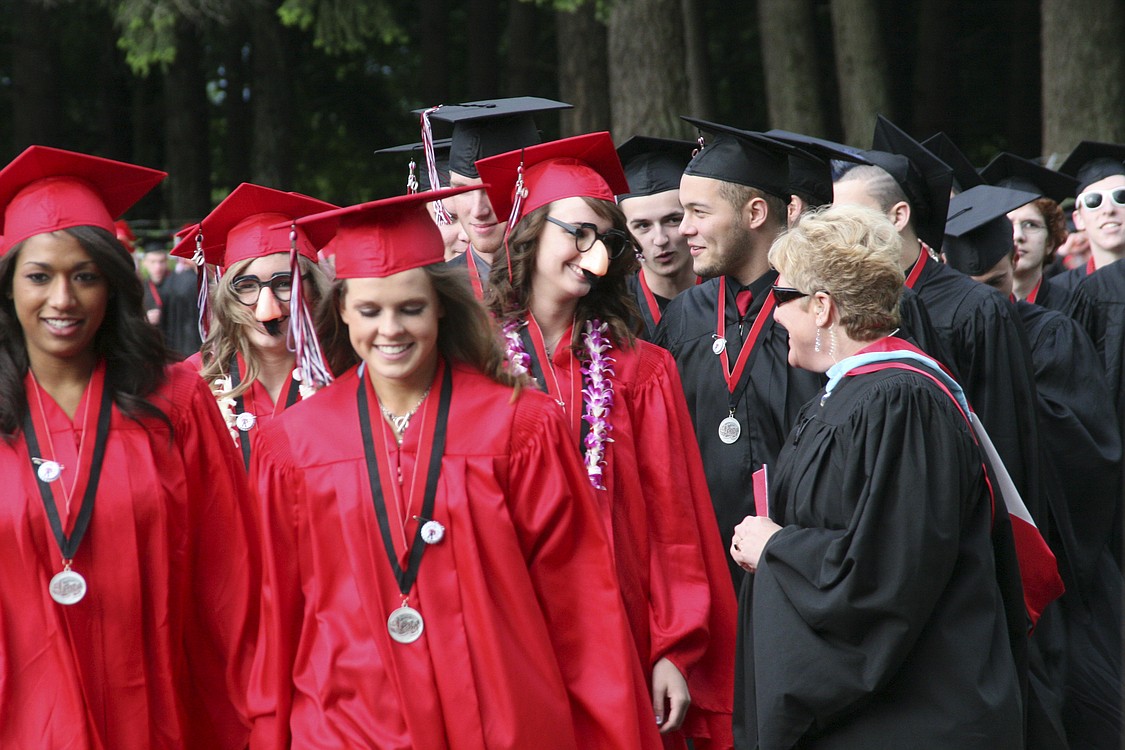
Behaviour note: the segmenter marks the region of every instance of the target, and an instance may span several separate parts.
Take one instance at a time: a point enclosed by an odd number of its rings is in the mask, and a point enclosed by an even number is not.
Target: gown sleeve
[[[194,723],[199,730],[210,726],[209,736],[222,743],[221,747],[244,747],[247,734],[246,692],[257,630],[261,559],[252,502],[240,460],[228,438],[226,427],[206,384],[193,373],[184,370],[173,375],[178,417],[174,422],[174,438],[183,458],[189,499],[191,559],[190,580],[186,583],[192,616],[184,631],[184,650],[201,714]]]
[[[643,483],[643,495],[633,499],[647,511],[651,547],[650,554],[649,630],[651,638],[650,669],[659,659],[667,657],[687,679],[692,702],[684,729],[686,736],[711,739],[717,747],[729,746],[737,605],[727,572],[724,546],[719,534],[699,450],[678,373],[670,353],[651,345],[639,344],[638,378],[628,398],[635,443],[635,470]]]
[[[516,411],[511,440],[508,500],[530,575],[552,639],[568,694],[580,748],[657,748],[661,746],[638,665],[635,661],[611,552],[594,496],[578,453],[569,447],[569,436],[562,415],[547,398],[535,393],[524,393]]]

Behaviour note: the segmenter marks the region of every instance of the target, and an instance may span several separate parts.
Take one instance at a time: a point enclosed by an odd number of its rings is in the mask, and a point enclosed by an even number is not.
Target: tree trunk
[[[763,61],[770,126],[821,137],[826,135],[825,120],[819,83],[812,0],[758,0],[758,17],[761,36]]]
[[[1063,0],[1041,0],[1043,122],[1043,155],[1064,157],[1083,139],[1119,143],[1125,142],[1125,45],[1125,6],[1117,0],[1105,0],[1083,9]]]
[[[681,17],[684,37],[689,111],[684,113],[697,118],[708,120],[713,118],[714,96],[711,81],[710,59],[702,7],[700,0],[681,0]]]
[[[468,94],[465,100],[478,100],[497,96],[499,76],[498,49],[501,36],[499,26],[496,0],[468,0],[467,47]]]
[[[561,99],[574,105],[574,109],[562,111],[560,118],[560,129],[563,136],[610,129],[610,111],[607,66],[607,34],[605,26],[595,18],[594,2],[586,2],[573,12],[556,11],[559,90]]]
[[[206,94],[206,81],[201,62],[202,39],[194,27],[181,20],[176,33],[176,57],[165,73],[164,97],[165,103],[166,166],[169,176],[165,182],[171,219],[177,226],[202,218],[210,209],[209,106]]]
[[[422,57],[421,61],[418,92],[422,102],[426,107],[446,103],[456,103],[450,99],[452,94],[449,83],[449,13],[448,0],[427,0],[418,4],[419,22],[419,41],[418,48]]]
[[[536,72],[537,60],[541,54],[538,44],[537,28],[540,20],[537,6],[524,0],[509,0],[508,8],[506,78],[504,90],[506,96],[518,96],[527,95],[537,91]]]
[[[8,109],[12,120],[13,155],[32,144],[59,146],[61,117],[57,60],[60,52],[56,49],[58,15],[56,11],[45,9],[42,4],[33,0],[14,0],[11,39],[11,104]]]
[[[942,131],[952,135],[957,129],[958,110],[955,97],[957,87],[950,77],[957,59],[962,57],[957,47],[956,7],[947,0],[920,0],[917,15],[918,48],[913,86],[914,111],[911,120],[913,132],[927,135]]]
[[[1042,122],[1035,114],[1042,111],[1041,67],[1040,28],[1038,12],[1039,0],[1007,0],[1005,18],[1011,21],[1007,45],[1009,77],[1008,85],[1004,87],[1005,107],[1004,128],[1008,137],[1007,150],[1020,155],[1035,156],[1039,154],[1042,142]]]
[[[221,173],[229,188],[233,189],[239,183],[252,180],[251,154],[255,136],[250,103],[243,94],[251,84],[250,71],[254,50],[250,48],[250,60],[246,55],[248,41],[251,37],[250,21],[245,12],[236,12],[230,26],[224,30],[223,54],[226,85],[225,94],[221,107],[226,126],[223,138]]]
[[[866,148],[870,146],[876,113],[891,116],[886,56],[881,45],[879,17],[875,0],[831,0],[831,11],[842,120],[846,143]]]
[[[680,21],[681,0],[616,0],[612,3],[608,26],[608,43],[609,97],[613,131],[619,141],[638,134],[660,137],[682,137],[688,132],[687,126],[678,116],[683,106],[687,84],[685,69],[686,48]]]
[[[285,190],[291,189],[294,167],[294,150],[292,146],[292,121],[295,116],[289,59],[293,52],[292,33],[283,28],[272,5],[253,7],[251,19],[252,78],[251,91],[251,103],[253,123],[253,139],[251,153],[251,181],[264,186]]]

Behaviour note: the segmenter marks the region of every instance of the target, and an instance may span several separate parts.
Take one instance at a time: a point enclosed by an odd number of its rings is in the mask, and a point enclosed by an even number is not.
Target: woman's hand
[[[682,725],[691,702],[688,686],[684,677],[673,663],[668,658],[662,658],[654,665],[652,679],[652,689],[653,705],[657,723],[662,734],[679,729]]]
[[[752,573],[756,571],[760,557],[766,543],[781,527],[767,517],[761,516],[747,516],[742,522],[735,527],[730,550],[731,557],[744,569]]]

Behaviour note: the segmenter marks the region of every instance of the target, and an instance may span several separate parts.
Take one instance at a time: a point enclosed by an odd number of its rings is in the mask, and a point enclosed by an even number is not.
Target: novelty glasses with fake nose
[[[1125,187],[1116,188],[1099,190],[1087,190],[1078,195],[1077,202],[1089,210],[1095,210],[1101,208],[1108,198],[1116,207],[1125,207]]]
[[[230,286],[237,300],[243,305],[252,306],[258,303],[262,287],[268,287],[278,302],[285,303],[289,302],[292,294],[292,274],[288,272],[275,273],[266,282],[252,275],[239,276],[232,281]]]
[[[595,242],[600,240],[605,247],[608,255],[611,260],[619,257],[631,243],[629,236],[623,231],[616,229],[610,229],[603,233],[599,232],[596,226],[590,223],[582,223],[575,225],[564,222],[548,215],[547,220],[563,229],[574,237],[576,249],[581,253],[585,253],[592,248]]]

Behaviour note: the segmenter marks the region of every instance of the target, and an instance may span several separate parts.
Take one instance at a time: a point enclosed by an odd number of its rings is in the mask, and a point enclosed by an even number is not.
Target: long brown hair
[[[464,270],[441,263],[423,266],[446,313],[440,320],[437,343],[438,351],[449,360],[468,364],[500,384],[518,388],[528,383],[526,375],[514,375],[509,369],[499,332],[493,320],[475,297]],[[321,302],[316,315],[317,330],[323,347],[327,365],[337,377],[359,363],[360,359],[352,347],[347,327],[339,316],[347,295],[347,279],[341,279],[334,282],[330,291]]]
[[[253,309],[239,302],[227,280],[239,277],[255,259],[251,258],[234,263],[225,271],[222,279],[210,289],[212,318],[213,325],[201,348],[203,366],[199,375],[209,384],[227,375],[231,358],[237,353],[241,356],[246,366],[246,372],[242,373],[239,385],[224,395],[235,398],[249,389],[259,376],[260,364],[246,333],[247,329],[255,324]],[[330,284],[318,266],[302,256],[298,260],[302,275],[308,277],[309,286],[306,295],[310,309],[315,310],[320,300],[327,296]]]
[[[530,212],[517,223],[507,240],[507,257],[503,250],[497,253],[489,276],[490,288],[485,300],[489,309],[501,322],[525,318],[528,314],[532,278],[537,258],[538,242],[552,204],[547,204]],[[640,314],[627,285],[627,277],[638,269],[635,254],[627,250],[611,261],[606,274],[595,283],[588,294],[578,300],[571,347],[579,354],[580,336],[587,321],[596,318],[608,325],[608,334],[615,346],[632,346],[639,331]],[[628,233],[624,213],[614,204],[604,200],[582,196],[583,200],[598,216],[611,222],[614,228]],[[511,274],[509,278],[509,255]]]

